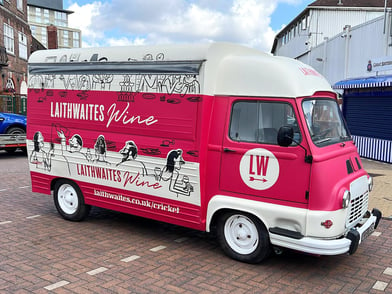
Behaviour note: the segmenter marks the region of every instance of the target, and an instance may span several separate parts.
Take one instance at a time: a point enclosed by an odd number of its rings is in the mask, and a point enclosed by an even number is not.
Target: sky
[[[69,26],[82,30],[82,47],[164,44],[171,43],[195,43],[216,41],[233,42],[270,52],[275,35],[296,16],[315,0],[100,0],[63,0],[64,9],[75,12],[69,16]]]

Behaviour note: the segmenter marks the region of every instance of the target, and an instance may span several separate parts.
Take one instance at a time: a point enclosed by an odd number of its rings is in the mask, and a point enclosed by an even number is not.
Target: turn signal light
[[[346,190],[343,195],[342,204],[342,208],[347,208],[349,206],[351,199],[351,195],[350,191]]]
[[[370,176],[369,175],[368,182],[368,187],[370,193],[373,189],[373,178]]]

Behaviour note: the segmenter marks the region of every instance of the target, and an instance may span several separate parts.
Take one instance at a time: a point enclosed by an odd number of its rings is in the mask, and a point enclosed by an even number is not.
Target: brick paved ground
[[[118,213],[94,208],[89,218],[83,222],[77,223],[65,221],[58,216],[50,196],[31,193],[26,158],[20,155],[10,157],[0,152],[0,283],[0,293],[224,293],[392,293],[392,220],[382,220],[377,231],[364,242],[353,256],[341,256],[317,257],[289,251],[279,256],[273,256],[260,265],[250,265],[234,261],[224,255],[213,237],[208,234]]]
[[[392,218],[392,164],[382,163],[365,159],[362,160],[365,169],[366,169],[369,174],[373,176],[374,182],[374,189],[371,194],[369,202],[369,207],[379,207],[385,217]]]

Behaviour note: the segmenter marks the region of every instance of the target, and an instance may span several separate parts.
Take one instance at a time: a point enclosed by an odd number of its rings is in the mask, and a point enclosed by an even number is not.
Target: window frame
[[[257,123],[260,127],[260,121],[261,117],[259,113],[260,108],[260,104],[269,104],[284,105],[289,108],[282,109],[285,111],[288,109],[290,109],[294,119],[298,128],[297,133],[299,133],[299,137],[290,146],[297,146],[297,143],[301,143],[303,139],[303,135],[300,127],[299,126],[299,122],[300,122],[298,114],[296,112],[296,107],[291,103],[287,101],[279,100],[274,101],[268,100],[262,100],[256,99],[258,100],[246,99],[239,99],[232,102],[231,107],[229,121],[228,133],[228,137],[231,141],[240,143],[261,144],[266,144],[270,145],[279,146],[277,141],[273,143],[266,141],[259,141],[258,136],[255,136],[255,140],[250,140],[233,138],[232,133],[232,127],[234,122],[233,118],[235,109],[235,105],[241,103],[252,103],[256,104],[257,110],[256,109],[257,115]],[[277,133],[280,130],[275,129]],[[260,130],[258,128],[253,131]],[[288,123],[284,125],[289,125]],[[265,128],[260,128],[262,129],[267,129]]]
[[[3,26],[4,32],[4,46],[6,49],[7,53],[14,55],[15,53],[15,43],[14,28],[6,23],[5,22]],[[12,48],[9,48],[9,45],[11,45]]]
[[[72,32],[72,47],[76,48],[80,48],[80,34],[81,33],[73,31],[75,32]]]
[[[332,145],[339,143],[347,142],[352,140],[351,134],[348,128],[342,113],[339,108],[338,102],[336,100],[329,97],[310,97],[305,99],[301,103],[301,109],[303,113],[305,121],[304,124],[310,137],[312,143],[316,146],[320,148]],[[330,103],[333,103],[336,117],[335,118],[335,122],[333,119],[324,121],[329,124],[339,122],[339,126],[342,133],[344,129],[345,135],[339,134],[339,139],[337,135],[331,136],[327,138],[325,134],[325,139],[322,138],[318,139],[315,138],[320,137],[319,134],[313,134],[313,125],[316,121],[314,119],[314,115],[313,108],[311,113],[309,113],[311,116],[310,120],[311,124],[309,124],[308,114],[305,110],[305,104],[311,101],[322,101]],[[326,110],[333,109],[331,108]],[[336,119],[340,119],[337,121]],[[320,120],[317,121],[320,122]]]
[[[42,23],[42,13],[41,8],[37,7],[35,9],[35,22],[38,23]]]
[[[18,33],[18,41],[19,57],[26,60],[28,59],[28,52],[27,47],[28,49],[27,35],[20,31]],[[22,52],[26,54],[22,55]]]
[[[16,5],[17,3],[17,9],[22,12],[24,12],[23,6],[24,6],[23,0],[17,0],[16,3],[17,1]]]

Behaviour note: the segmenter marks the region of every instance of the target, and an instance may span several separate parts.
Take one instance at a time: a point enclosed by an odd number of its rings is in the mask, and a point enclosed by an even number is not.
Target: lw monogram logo
[[[253,189],[260,190],[264,190],[269,188],[273,186],[276,182],[279,176],[279,163],[273,153],[265,149],[261,148],[257,148],[248,151],[244,154],[241,160],[240,165],[240,171],[241,177],[244,183],[248,186]]]

